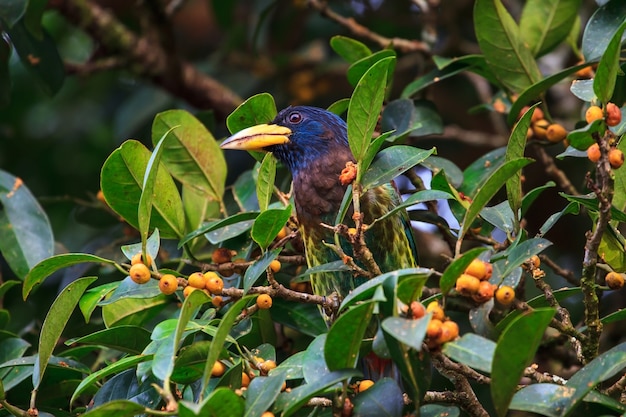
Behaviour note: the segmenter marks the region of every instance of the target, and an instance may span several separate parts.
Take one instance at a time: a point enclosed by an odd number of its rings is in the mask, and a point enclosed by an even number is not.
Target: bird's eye
[[[300,123],[302,119],[302,115],[298,112],[293,112],[289,114],[288,117],[289,122],[295,124]]]

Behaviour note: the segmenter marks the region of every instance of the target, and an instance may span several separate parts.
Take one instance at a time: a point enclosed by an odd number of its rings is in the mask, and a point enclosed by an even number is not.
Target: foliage
[[[397,210],[408,208],[411,219],[434,225],[429,233],[443,242],[450,255],[444,265],[435,261],[375,276],[351,292],[338,306],[339,317],[327,328],[317,307],[328,307],[326,298],[310,294],[309,275],[322,271],[361,271],[350,263],[336,262],[306,269],[285,170],[269,155],[253,152],[255,167],[228,178],[233,166],[219,147],[219,129],[199,114],[180,109],[158,112],[151,123],[150,148],[138,140],[125,140],[102,164],[99,196],[92,204],[121,220],[130,232],[123,242],[107,237],[108,253],[54,251],[55,233],[45,210],[20,178],[0,170],[0,250],[15,278],[0,284],[0,300],[21,283],[23,303],[43,295],[59,271],[76,271],[36,325],[36,347],[28,336],[15,330],[10,309],[0,309],[0,412],[21,416],[38,409],[41,415],[99,415],[259,416],[269,410],[278,415],[439,415],[506,416],[509,409],[549,416],[624,414],[626,343],[601,344],[608,325],[625,320],[624,310],[600,308],[600,301],[616,293],[603,280],[607,272],[626,273],[626,242],[618,229],[626,220],[626,171],[608,159],[612,151],[626,149],[622,138],[626,122],[610,123],[609,102],[623,106],[626,90],[622,51],[626,10],[621,0],[612,0],[597,8],[582,31],[582,45],[578,46],[581,0],[526,1],[518,24],[500,0],[475,0],[473,25],[481,54],[449,58],[425,55],[436,68],[408,82],[396,76],[405,43],[399,38],[379,49],[343,35],[331,37],[330,46],[346,63],[344,74],[353,92],[328,107],[347,118],[349,144],[359,168],[351,188],[354,194],[397,179],[407,199]],[[443,113],[423,97],[439,82],[469,73],[489,82],[498,93],[481,107],[508,121],[506,146],[488,150],[462,168],[441,150],[422,145],[423,137],[444,132]],[[60,90],[65,74],[55,43],[41,24],[44,2],[0,1],[0,22],[4,35],[0,51],[0,72],[8,73],[11,47],[47,92]],[[580,107],[600,106],[602,118],[584,122],[584,112],[575,116],[577,127],[557,141],[551,139],[545,126],[558,124],[551,116],[550,88],[569,82]],[[273,119],[277,112],[274,95],[262,92],[241,103],[222,120],[231,133]],[[548,234],[568,217],[591,226],[566,268],[552,257],[553,241]],[[392,361],[401,378],[379,378],[369,390],[358,389],[364,377],[360,359],[372,354]],[[492,295],[466,294],[459,279],[477,259],[491,271],[480,278]],[[443,322],[460,323],[462,337],[442,341],[428,333],[436,304],[445,307]],[[542,75],[541,58],[569,48],[582,62]],[[191,274],[217,272],[224,290],[193,289]],[[353,226],[345,215],[359,199],[347,193],[335,227],[338,233]],[[138,285],[129,270],[139,253],[152,279]],[[566,164],[589,171],[583,183],[589,194],[578,193]],[[547,212],[540,194],[558,186],[558,209]],[[166,296],[158,282],[164,274],[175,274],[179,290]],[[9,104],[8,78],[0,77],[0,103]],[[589,164],[586,151],[593,143],[600,147],[600,160]],[[503,300],[494,289],[514,288],[515,299]],[[260,294],[272,296],[271,309],[255,302]],[[553,356],[569,366],[551,367],[542,358]],[[542,220],[533,235],[528,217]],[[60,10],[72,16],[74,5],[70,0]],[[529,185],[524,177],[539,172],[539,180]],[[437,204],[451,208],[448,217],[437,210]],[[425,315],[414,313],[417,304],[427,306]],[[427,188],[416,173],[431,179]],[[78,305],[82,318],[72,317]],[[371,323],[380,324],[372,337]]]

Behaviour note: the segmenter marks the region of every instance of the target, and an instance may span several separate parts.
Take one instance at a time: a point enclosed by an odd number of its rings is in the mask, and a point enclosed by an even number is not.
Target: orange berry
[[[540,120],[544,119],[544,113],[541,108],[537,107],[534,111],[531,117],[531,123],[534,123],[539,121]]]
[[[133,256],[131,260],[131,265],[135,265],[140,263],[144,264],[149,267],[151,266],[152,262],[152,257],[148,254],[146,254],[146,261],[148,261],[144,263],[142,255],[142,253],[138,253],[134,255]]]
[[[512,304],[515,298],[515,292],[513,288],[505,285],[498,288],[495,294],[496,301],[501,304],[505,306]]]
[[[277,366],[276,362],[272,360],[267,360],[262,362],[259,366],[259,370],[266,374],[273,369],[275,369]]]
[[[215,296],[213,296],[211,301],[213,306],[217,308],[219,308],[220,307],[223,300],[223,299],[221,296],[217,295]]]
[[[291,290],[301,292],[306,292],[307,290],[307,286],[305,282],[300,282],[290,281],[289,286]]]
[[[260,416],[263,417],[273,417],[276,415],[270,411],[266,411]]]
[[[486,271],[485,280],[489,280],[491,278],[493,271],[493,266],[491,263],[487,262],[485,262]]]
[[[185,298],[189,297],[189,296],[193,291],[198,290],[198,288],[188,285],[184,288],[183,293],[183,294]]]
[[[178,280],[174,275],[170,274],[165,274],[160,277],[159,283],[159,288],[162,293],[166,295],[170,295],[177,291],[178,285]]]
[[[148,282],[151,278],[150,271],[148,267],[142,263],[137,263],[139,264],[132,265],[129,271],[129,275],[134,282],[138,284],[144,284]]]
[[[594,143],[586,150],[588,158],[591,162],[596,163],[600,160],[601,156],[601,154],[599,146],[597,143]]]
[[[453,321],[446,321],[442,323],[441,332],[440,336],[436,340],[438,344],[442,344],[453,340],[457,338],[459,334],[459,328],[457,323]]]
[[[211,373],[211,376],[216,377],[222,376],[225,372],[226,368],[224,364],[220,361],[216,361],[213,365]]]
[[[607,274],[605,278],[605,281],[608,287],[613,290],[617,290],[621,289],[624,285],[624,277],[622,274],[612,271]]]
[[[593,122],[604,118],[604,114],[601,108],[597,106],[590,106],[587,110],[585,114],[585,119],[588,124],[590,124]]]
[[[606,111],[606,122],[608,126],[614,126],[618,125],[621,121],[622,117],[620,108],[612,102],[608,102],[605,109]]]
[[[212,271],[209,271],[204,274],[205,284],[205,288],[212,294],[221,294],[224,288],[224,284],[222,278],[216,273]]]
[[[443,309],[439,304],[437,301],[431,301],[426,308],[426,311],[432,313],[432,319],[437,319],[441,321],[445,320],[445,314]]]
[[[552,124],[547,127],[546,133],[546,137],[549,142],[553,143],[557,143],[563,141],[567,136],[567,131],[562,125],[558,124]]]
[[[485,279],[487,271],[486,263],[479,259],[474,259],[471,263],[465,270],[465,274],[473,276],[481,280]]]
[[[492,284],[488,281],[481,281],[479,287],[478,291],[472,295],[473,300],[479,303],[483,303],[487,301],[492,298],[493,298],[496,286]]]
[[[242,373],[242,380],[241,387],[248,387],[250,383],[250,377],[247,373],[243,372]]]
[[[257,297],[256,304],[259,309],[267,309],[271,308],[272,304],[272,299],[270,295],[266,294],[261,294]]]
[[[480,284],[480,280],[474,276],[466,274],[461,274],[461,276],[457,279],[456,284],[456,291],[465,296],[470,296],[478,291]]]
[[[358,385],[358,391],[359,393],[364,391],[370,388],[374,385],[374,381],[367,379],[366,380],[362,380]]]
[[[271,261],[269,267],[273,273],[276,273],[280,271],[281,267],[281,262],[275,259],[276,260]]]
[[[608,156],[609,162],[612,168],[617,169],[621,167],[623,165],[624,161],[624,155],[622,151],[618,149],[614,148],[609,151]]]
[[[211,256],[212,260],[213,263],[220,264],[230,262],[234,254],[230,249],[221,247],[223,248],[218,248],[214,250]]]
[[[188,278],[188,285],[199,289],[204,289],[206,284],[205,278],[203,274],[200,272],[197,272],[190,274]]]
[[[442,331],[442,326],[443,322],[441,320],[432,318],[434,319],[431,319],[427,326],[427,330],[426,334],[429,339],[433,340],[437,339],[440,335]]]
[[[277,240],[281,240],[285,238],[288,234],[288,231],[287,227],[283,227],[279,232],[276,237]]]
[[[533,255],[528,261],[532,264],[534,268],[539,268],[541,264],[541,260],[540,259],[537,255]]]
[[[410,315],[413,319],[418,319],[424,317],[424,316],[426,312],[425,308],[421,302],[417,301],[412,301],[409,307]]]
[[[544,118],[533,123],[532,128],[534,133],[535,134],[533,135],[539,139],[543,140],[547,139],[547,132],[548,126],[551,124],[546,120]]]

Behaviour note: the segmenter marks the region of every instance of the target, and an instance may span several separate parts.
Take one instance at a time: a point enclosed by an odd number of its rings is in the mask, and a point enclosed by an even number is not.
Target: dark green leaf
[[[335,35],[330,40],[330,45],[332,49],[349,63],[353,63],[371,55],[372,51],[364,44],[354,39],[345,36]]]
[[[545,383],[539,383],[524,387],[514,395],[509,408],[513,410],[518,410],[541,414],[541,415],[551,417],[560,417],[563,409],[570,400],[568,399],[573,395],[574,390],[567,386]]]
[[[109,156],[102,167],[101,178],[101,187],[107,204],[130,224],[137,228],[139,224],[137,207],[141,197],[143,180],[151,153],[148,149],[138,141],[129,140],[124,143]],[[160,191],[153,196],[153,211],[150,217],[152,226],[159,229],[162,237],[167,238],[179,237],[183,236],[184,217],[180,195],[173,180],[165,169],[158,169],[155,187]]]
[[[497,343],[493,358],[491,392],[495,408],[499,416],[505,415],[524,370],[534,357],[545,330],[555,314],[555,310],[551,308],[537,309],[518,317],[510,323],[501,335]]]
[[[563,193],[559,193],[559,195],[568,200],[580,204],[590,211],[595,212],[599,211],[599,204],[598,200],[593,193],[585,195],[580,195],[576,196]],[[625,213],[613,206],[611,208],[611,219],[624,223],[626,223],[626,213]]]
[[[134,402],[126,400],[114,400],[92,409],[82,415],[86,417],[109,417],[113,415],[117,417],[133,417],[144,412],[145,410],[144,406]]]
[[[389,182],[397,176],[423,161],[429,156],[435,152],[435,147],[429,150],[425,150],[405,145],[396,145],[385,149],[378,154],[377,157],[362,178],[363,190],[364,191]]]
[[[273,97],[267,93],[263,93],[252,96],[234,110],[228,117],[226,121],[227,126],[231,134],[238,132],[244,129],[258,124],[267,123],[274,119],[277,113],[275,102]]]
[[[451,161],[447,159],[432,155],[420,164],[431,171],[435,176],[439,172],[443,171],[450,184],[455,187],[460,187],[463,183],[463,173],[458,166]]]
[[[384,331],[402,343],[418,351],[422,349],[422,344],[426,334],[427,327],[431,317],[430,313],[423,317],[424,318],[414,320],[398,317],[388,317],[383,320],[382,325]]]
[[[512,92],[519,93],[542,78],[538,67],[530,51],[521,38],[519,28],[500,0],[477,0],[474,9],[474,23],[477,40],[487,62],[496,76],[503,85]]]
[[[267,153],[263,159],[262,163],[261,163],[257,179],[256,190],[259,206],[261,211],[267,210],[273,194],[275,177],[276,175],[276,160],[271,153]]]
[[[9,105],[11,98],[11,88],[12,84],[11,79],[10,69],[11,47],[7,39],[0,38],[0,108],[3,108]]]
[[[398,386],[397,382],[391,378],[383,378],[375,382],[373,386],[356,396],[353,401],[354,408],[353,415],[361,417],[399,417],[403,415],[403,392]]]
[[[458,362],[466,365],[470,367],[490,374],[492,370],[492,362],[496,344],[490,340],[473,333],[467,333],[457,340],[445,344],[443,348],[443,353]]]
[[[205,417],[218,417],[227,416],[239,417],[243,416],[245,407],[244,400],[231,389],[225,387],[221,387],[212,392],[202,403],[180,402],[180,408],[179,417],[188,417],[192,416]]]
[[[183,246],[183,245],[199,236],[223,229],[231,230],[233,227],[228,226],[244,226],[242,227],[235,227],[237,235],[242,233],[251,227],[255,218],[259,215],[259,212],[243,212],[231,216],[225,219],[211,222],[208,223],[196,230],[183,237],[179,243],[179,248]]]
[[[38,348],[37,363],[34,369],[33,376],[33,386],[37,389],[41,381],[55,346],[81,296],[89,285],[98,279],[95,276],[77,279],[64,288],[54,301],[48,312],[41,328]]]
[[[464,176],[463,183],[459,190],[465,194],[465,195],[473,197],[477,191],[478,188],[483,185],[486,180],[494,173],[496,169],[500,168],[504,162],[506,148],[502,147],[489,152],[478,159],[471,164],[464,170],[463,175]]]
[[[260,417],[266,411],[270,409],[272,404],[280,393],[282,385],[286,379],[285,373],[273,371],[266,377],[257,377],[252,380],[246,392],[246,408],[245,417]]]
[[[442,200],[453,199],[454,197],[450,194],[446,192],[442,191],[434,190],[422,190],[413,194],[408,198],[401,204],[395,207],[384,215],[380,217],[375,219],[370,225],[371,226],[377,222],[381,221],[394,214],[401,210],[403,210],[417,204],[429,201]]]
[[[34,267],[37,263],[53,255],[54,249],[54,238],[51,226],[47,216],[43,209],[20,178],[14,176],[0,169],[0,251],[14,273],[21,279],[25,279],[30,269]]]
[[[26,12],[28,2],[21,0],[3,0],[2,5],[0,8],[0,20],[3,20],[7,24],[9,28],[19,21]]]
[[[572,202],[570,202],[562,211],[552,214],[544,223],[539,230],[540,235],[545,235],[556,223],[561,217],[567,214],[579,214],[579,204]]]
[[[128,276],[123,280],[121,281],[110,296],[105,299],[98,302],[98,306],[106,306],[121,300],[131,298],[152,298],[160,295],[161,293],[158,286],[158,282],[156,279],[152,279],[144,284],[137,284]]]
[[[391,142],[408,134],[411,136],[421,136],[433,134],[439,134],[443,132],[443,125],[440,117],[430,102],[423,101],[417,102],[407,99],[398,99],[387,104],[384,109],[381,121],[381,130],[385,132],[390,131],[395,131],[386,140]]]
[[[243,281],[243,285],[244,293],[247,293],[249,290],[255,283],[258,279],[267,269],[272,261],[277,258],[283,248],[279,247],[271,251],[267,251],[264,255],[249,267],[247,269],[245,273]]]
[[[487,247],[476,247],[467,251],[460,257],[452,262],[444,271],[440,279],[440,286],[442,294],[447,294],[455,285],[457,278],[461,275],[474,259],[475,259],[482,253],[488,249]]]
[[[514,234],[516,226],[518,223],[508,201],[504,201],[492,207],[486,207],[480,211],[480,217],[491,224],[495,227],[509,234]]]
[[[144,328],[136,326],[119,326],[108,329],[104,329],[84,336],[66,341],[66,345],[78,343],[87,344],[95,344],[107,347],[131,354],[139,354],[143,351],[150,341],[150,333]]]
[[[396,55],[395,51],[390,49],[385,49],[372,54],[361,59],[355,62],[348,68],[347,75],[348,80],[352,86],[356,86],[367,71],[377,63],[385,59],[390,58],[395,59]],[[386,73],[387,75],[387,79],[391,79],[391,76],[395,67],[395,60],[390,63]]]
[[[110,327],[121,325],[142,325],[155,316],[165,307],[170,304],[169,297],[162,294],[152,298],[127,298],[121,299],[112,304],[102,306],[102,316],[105,326]]]
[[[388,57],[377,62],[373,65],[367,71],[360,79],[351,98],[347,119],[347,130],[350,147],[357,162],[360,162],[366,153],[376,126],[384,98],[388,69],[395,60],[395,57]]]
[[[420,407],[420,417],[460,417],[460,410],[455,406],[446,406],[435,404],[428,404]]]
[[[599,60],[606,50],[614,34],[623,23],[626,12],[626,3],[620,0],[612,0],[607,2],[596,10],[587,23],[583,33],[582,44],[582,51],[586,62],[591,62]]]
[[[296,329],[300,332],[311,337],[315,337],[327,331],[327,327],[320,313],[319,309],[316,305],[285,301],[279,298],[274,300],[270,311],[273,320],[286,326]]]
[[[620,70],[620,59],[622,36],[626,27],[626,22],[623,22],[618,28],[609,43],[600,60],[593,83],[594,92],[600,102],[605,103],[609,102],[613,94],[616,82],[617,75]]]
[[[520,34],[522,38],[527,44],[532,53],[536,56],[540,56],[554,49],[557,45],[565,40],[569,34],[577,18],[581,0],[529,0],[524,6],[520,22]]]
[[[366,331],[370,325],[375,305],[375,302],[365,302],[351,308],[347,311],[340,315],[330,328],[324,346],[324,355],[328,368],[332,371],[347,368],[355,368],[362,340]]]
[[[255,221],[251,231],[251,236],[254,241],[258,243],[261,248],[266,249],[285,225],[291,215],[292,206],[290,205],[280,209],[269,209],[259,214]]]

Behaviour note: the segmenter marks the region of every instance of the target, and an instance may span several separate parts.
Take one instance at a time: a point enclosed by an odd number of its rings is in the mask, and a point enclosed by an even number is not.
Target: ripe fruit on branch
[[[601,156],[601,154],[599,146],[597,143],[594,143],[586,150],[588,158],[591,162],[596,163],[600,160]]]
[[[267,309],[271,308],[272,304],[272,299],[270,295],[266,294],[261,294],[257,297],[256,304],[259,309]]]
[[[425,308],[421,302],[417,301],[412,301],[409,307],[409,313],[411,318],[415,319],[423,318],[426,312]]]
[[[504,306],[508,306],[512,304],[515,298],[515,292],[513,288],[509,286],[504,285],[499,287],[495,294],[495,298],[497,302]]]
[[[474,276],[467,274],[461,274],[461,276],[457,279],[456,284],[456,291],[465,296],[470,296],[474,294],[478,291],[480,284],[480,280]]]
[[[614,290],[618,290],[622,288],[624,285],[624,276],[618,272],[612,271],[606,275],[605,280],[606,283],[608,287]]]
[[[431,301],[426,308],[426,311],[432,313],[432,319],[437,319],[441,321],[445,320],[445,314],[443,309],[439,304],[437,301]]]
[[[227,248],[216,248],[218,249],[214,250],[211,256],[212,260],[213,263],[220,264],[230,262],[235,253],[234,252]]]
[[[621,111],[619,107],[615,104],[611,102],[608,102],[605,109],[606,111],[606,122],[608,126],[616,126],[621,122],[622,118]]]
[[[374,381],[367,379],[360,381],[360,383],[358,385],[358,392],[360,393],[370,388],[374,385]]]
[[[203,274],[200,272],[196,272],[191,274],[190,274],[188,278],[188,285],[192,287],[200,289],[204,289],[206,284],[205,278]]]
[[[275,273],[279,272],[281,268],[281,264],[280,261],[276,260],[271,261],[269,267],[273,273]]]
[[[213,365],[211,373],[211,376],[216,377],[222,376],[224,373],[226,369],[225,365],[221,362],[220,361],[216,361]]]
[[[587,110],[585,114],[585,119],[589,125],[590,124],[597,120],[603,119],[604,115],[603,111],[602,110],[599,106],[590,106]]]
[[[143,284],[147,283],[150,279],[151,275],[150,276],[150,271],[148,267],[142,263],[137,263],[139,264],[132,265],[129,271],[129,275],[134,282],[138,284]]]
[[[465,274],[473,276],[480,280],[484,280],[487,275],[487,267],[485,262],[479,259],[474,259],[470,264],[465,270]]]
[[[160,277],[159,283],[159,288],[162,293],[166,295],[170,295],[177,291],[178,285],[178,280],[174,275],[170,274],[165,274]]]
[[[546,137],[549,142],[553,143],[557,143],[563,141],[567,136],[567,131],[562,125],[558,124],[552,124],[547,127],[546,133]]]
[[[131,263],[131,265],[141,264],[140,263],[144,264],[143,258],[141,252],[140,252],[132,256]],[[146,263],[145,261],[146,266],[150,267],[152,263],[152,257],[148,254],[146,254]]]
[[[621,167],[623,165],[624,161],[624,155],[622,151],[618,149],[614,148],[609,151],[608,156],[609,162],[612,168],[617,169]]]
[[[222,293],[224,286],[223,281],[219,275],[212,271],[209,271],[204,274],[205,284],[205,288],[212,294],[216,294],[218,295]]]

